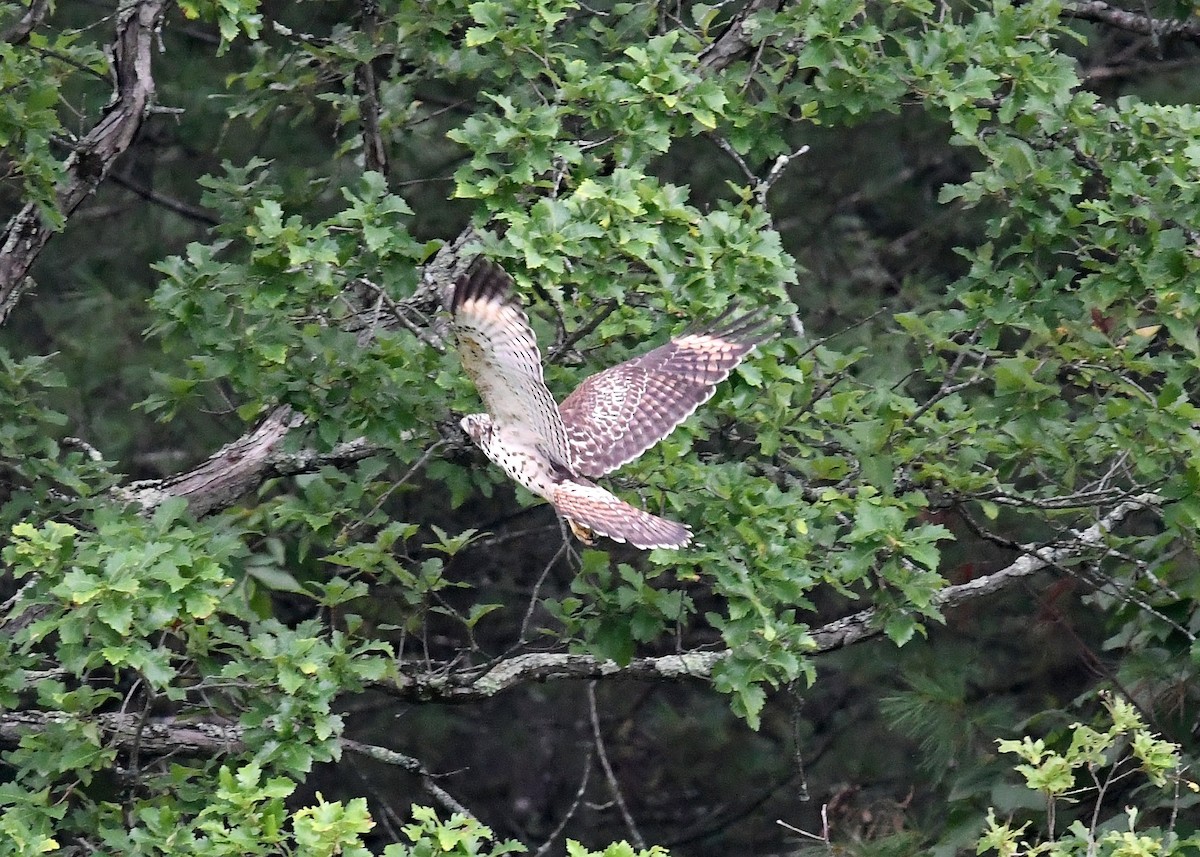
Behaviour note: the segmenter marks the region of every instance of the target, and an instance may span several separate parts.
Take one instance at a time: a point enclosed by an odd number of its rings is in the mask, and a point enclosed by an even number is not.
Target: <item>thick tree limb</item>
[[[169,717],[144,719],[140,714],[113,713],[97,715],[94,719],[106,742],[121,749],[128,750],[136,743],[142,753],[161,755],[173,752],[206,756],[246,751],[242,729],[236,725]],[[16,746],[22,734],[44,730],[58,724],[79,721],[79,716],[60,712],[28,711],[0,712],[0,745]]]
[[[23,16],[0,35],[0,41],[15,44],[22,44],[32,32],[44,19],[49,10],[49,0],[32,0]]]
[[[731,653],[727,650],[633,659],[627,666],[586,655],[555,653],[524,654],[478,669],[404,675],[393,684],[376,686],[401,697],[429,701],[470,701],[484,699],[525,684],[567,679],[584,680],[607,678],[678,681],[688,679],[710,680],[714,668]],[[1091,527],[1071,532],[1067,540],[1055,546],[1023,545],[1026,554],[1003,569],[962,584],[946,587],[934,599],[935,607],[949,609],[996,592],[1038,572],[1070,562],[1085,551],[1102,546],[1106,535],[1133,513],[1159,505],[1158,497],[1148,494],[1119,504]],[[814,645],[809,654],[830,652],[882,634],[878,610],[870,608],[828,623],[810,632]]]
[[[271,475],[272,457],[288,432],[304,421],[287,406],[275,409],[252,431],[224,447],[196,468],[164,479],[136,482],[115,491],[118,499],[138,504],[148,512],[172,497],[184,497],[192,514],[200,516],[232,504],[242,495]]]
[[[760,11],[779,9],[782,0],[750,0],[743,9],[734,16],[723,34],[719,37],[701,54],[700,61],[701,66],[711,72],[719,71],[727,67],[749,51],[752,46],[751,31],[747,26],[747,21]]]
[[[1062,12],[1065,16],[1107,25],[1128,31],[1156,37],[1173,36],[1182,37],[1191,41],[1200,42],[1200,23],[1189,19],[1162,19],[1116,7],[1100,0],[1075,0],[1064,4]]]
[[[199,516],[229,506],[245,493],[269,478],[313,472],[325,466],[343,467],[378,453],[382,450],[362,438],[340,444],[325,453],[310,449],[288,452],[277,448],[289,431],[302,424],[304,419],[285,406],[272,411],[254,430],[227,445],[191,470],[162,479],[138,481],[119,488],[113,493],[121,500],[137,504],[150,512],[167,499],[181,497],[188,501],[190,512]]]
[[[152,101],[154,85],[151,69],[151,53],[167,0],[142,0],[121,7],[117,15],[116,35],[113,46],[114,97],[99,121],[79,143],[65,163],[65,177],[57,190],[57,206],[64,217],[70,216],[86,198],[94,192],[115,161],[131,144]],[[32,286],[28,272],[54,231],[34,202],[29,202],[8,222],[0,236],[0,325],[4,322],[22,293]]]

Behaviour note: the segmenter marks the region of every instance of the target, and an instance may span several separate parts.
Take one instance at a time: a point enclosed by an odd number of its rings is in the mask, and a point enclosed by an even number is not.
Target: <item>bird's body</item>
[[[538,496],[550,500],[554,488],[561,479],[566,466],[562,463],[556,469],[553,459],[547,449],[544,438],[523,426],[510,426],[496,425],[488,414],[470,414],[462,420],[464,429],[480,449],[511,478]]]
[[[462,427],[482,451],[512,479],[551,503],[585,542],[593,532],[641,548],[682,547],[691,540],[691,531],[683,525],[635,508],[592,481],[635,458],[663,438],[713,394],[713,389],[760,340],[761,321],[740,319],[719,330],[684,335],[643,355],[587,378],[561,405],[556,404],[544,382],[540,351],[525,314],[511,297],[511,278],[496,265],[479,258],[456,284],[450,305],[463,366],[474,381],[488,412],[463,417]]]

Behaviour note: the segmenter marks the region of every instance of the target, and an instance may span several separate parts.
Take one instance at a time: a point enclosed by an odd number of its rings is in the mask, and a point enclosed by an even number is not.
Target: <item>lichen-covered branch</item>
[[[378,686],[402,697],[421,700],[464,701],[484,699],[525,684],[560,680],[631,679],[654,681],[709,680],[715,667],[731,653],[725,650],[632,659],[625,665],[587,655],[563,653],[535,653],[516,656],[476,670],[406,673],[394,684]],[[1067,564],[1087,551],[1100,547],[1110,531],[1136,512],[1158,506],[1159,498],[1148,494],[1119,504],[1088,528],[1071,532],[1067,538],[1054,546],[1025,545],[1025,554],[1004,568],[962,584],[945,587],[935,598],[935,606],[947,610],[1003,589],[1042,570]],[[836,620],[812,630],[812,655],[828,652],[881,635],[878,610],[870,608]]]
[[[1126,31],[1157,37],[1176,36],[1200,43],[1200,24],[1194,20],[1154,18],[1142,13],[1119,8],[1101,0],[1076,0],[1063,4],[1063,14],[1069,17],[1108,25]]]
[[[94,720],[106,743],[125,750],[132,749],[135,744],[143,754],[158,755],[171,753],[194,754],[206,756],[246,751],[242,729],[236,725],[169,717],[145,719],[138,714],[109,713],[97,715]],[[44,730],[56,724],[77,721],[79,717],[62,711],[20,711],[0,712],[0,746],[15,747],[23,734]]]

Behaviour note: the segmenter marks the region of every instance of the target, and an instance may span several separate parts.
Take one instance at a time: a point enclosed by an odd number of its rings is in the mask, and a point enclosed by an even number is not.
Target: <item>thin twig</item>
[[[560,545],[557,551],[543,569],[536,582],[531,592],[527,608],[522,620],[518,637],[517,646],[525,643],[530,621],[537,605],[540,590],[552,568],[567,551],[570,545],[565,539]]]
[[[782,174],[783,170],[787,167],[792,160],[807,153],[811,148],[807,144],[801,146],[789,154],[782,154],[778,156],[765,178],[758,182],[755,191],[755,197],[761,207],[766,205],[766,198],[770,190]]]
[[[741,156],[725,138],[717,134],[710,134],[709,137],[719,149],[732,159],[739,168],[751,186],[757,186],[760,180],[748,166]]]
[[[593,759],[593,753],[589,752],[585,759],[584,769],[579,786],[574,796],[573,802],[559,822],[544,842],[534,853],[534,857],[542,857],[550,848],[556,839],[560,836],[580,805],[589,783]]]
[[[619,304],[616,299],[610,299],[604,304],[599,313],[586,323],[578,328],[569,336],[549,350],[548,359],[552,362],[585,337],[589,335],[615,311]]]
[[[608,758],[601,730],[596,701],[595,690],[596,683],[594,679],[587,684],[587,697],[594,741],[597,755],[605,774],[611,792],[624,820],[627,829],[636,847],[640,850],[645,850],[646,844],[628,808]]]
[[[445,809],[453,813],[458,813],[473,819],[476,817],[461,803],[435,782],[435,776],[418,759],[383,747],[365,744],[343,737],[339,742],[343,748],[368,757],[385,764],[396,766],[418,775],[421,779],[423,788]]]

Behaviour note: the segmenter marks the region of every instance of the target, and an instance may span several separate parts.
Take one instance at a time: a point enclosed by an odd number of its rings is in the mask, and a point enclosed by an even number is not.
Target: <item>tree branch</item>
[[[249,749],[244,740],[244,728],[235,724],[221,724],[176,717],[145,718],[139,713],[107,713],[95,716],[91,721],[99,728],[102,742],[123,752],[154,756],[180,754],[206,757],[245,752]],[[435,776],[417,759],[389,749],[340,738],[342,748],[386,764],[398,766],[419,776],[426,791],[447,811],[474,817],[463,805],[436,783]],[[55,725],[79,721],[78,716],[62,712],[16,711],[0,713],[0,746],[16,747],[24,734],[43,731]]]
[[[128,190],[145,200],[175,213],[185,218],[207,226],[216,226],[221,222],[214,214],[202,208],[163,194],[153,189],[142,186],[129,178],[117,172],[111,174],[110,178],[116,184]]]
[[[422,701],[472,701],[486,699],[519,686],[535,682],[612,678],[669,681],[710,679],[714,668],[732,652],[724,650],[632,659],[626,666],[587,655],[562,653],[535,653],[516,656],[473,670],[410,672],[391,684],[381,683],[375,686],[395,695]],[[1087,550],[1102,546],[1108,533],[1135,512],[1160,505],[1158,496],[1147,494],[1119,504],[1089,528],[1071,531],[1069,540],[1056,546],[1023,545],[1025,554],[1005,568],[963,584],[944,587],[932,601],[937,608],[948,609],[994,593],[1040,571],[1067,563]],[[870,608],[833,621],[813,630],[811,655],[829,652],[881,635],[878,609]]]
[[[386,176],[388,169],[387,149],[382,137],[380,126],[381,111],[379,82],[374,58],[360,64],[355,71],[355,83],[359,96],[359,108],[364,150],[364,166],[367,171],[373,171]],[[372,45],[376,45],[379,9],[377,0],[362,0],[363,30]]]
[[[723,34],[704,50],[700,57],[700,65],[710,72],[719,71],[729,66],[752,48],[750,32],[746,25],[748,20],[760,11],[778,9],[782,0],[750,0],[745,7],[734,16]]]
[[[44,19],[49,10],[49,0],[32,0],[23,16],[0,35],[0,41],[14,45],[24,43],[32,32]]]
[[[1062,12],[1065,16],[1088,21],[1105,24],[1124,30],[1156,37],[1177,36],[1200,43],[1200,24],[1192,20],[1178,19],[1161,19],[1115,7],[1101,0],[1074,0],[1064,4]]]
[[[141,0],[122,7],[117,16],[116,34],[113,46],[114,97],[98,122],[80,142],[64,164],[65,177],[57,189],[57,206],[63,217],[69,217],[100,184],[118,156],[130,146],[141,124],[155,92],[151,69],[151,51],[167,0]],[[4,323],[22,293],[33,285],[27,273],[54,232],[35,202],[29,202],[13,216],[0,234],[0,326]]]
[[[135,743],[141,752],[156,755],[179,753],[210,756],[222,753],[244,752],[247,748],[243,740],[243,731],[240,726],[172,717],[146,719],[139,713],[111,713],[96,715],[93,720],[99,728],[106,742],[123,750],[132,750]],[[23,734],[45,730],[55,725],[79,721],[78,715],[61,712],[29,711],[0,712],[0,745],[15,747]]]
[[[386,748],[361,743],[344,737],[340,741],[342,748],[389,765],[398,766],[421,777],[422,786],[444,809],[451,813],[456,813],[473,818],[473,814],[436,782],[435,777],[418,759]]]
[[[379,449],[361,438],[340,445],[326,454],[309,451],[286,453],[278,448],[288,432],[303,425],[306,418],[286,406],[279,406],[249,432],[223,447],[195,468],[165,478],[135,482],[115,488],[112,495],[121,501],[135,503],[149,513],[171,497],[184,497],[192,514],[200,516],[225,508],[269,477],[307,472],[329,464],[340,465],[351,463],[374,454]],[[433,316],[442,304],[443,294],[465,269],[470,260],[463,251],[478,237],[473,228],[469,227],[453,241],[447,243],[424,265],[416,292],[404,302]],[[391,329],[400,323],[392,318],[380,321],[380,328]],[[435,321],[429,335],[436,340],[442,338]]]
[[[291,429],[303,423],[303,417],[294,413],[290,407],[282,406],[272,411],[256,428],[219,450],[194,469],[164,479],[136,482],[117,488],[114,494],[118,499],[137,504],[149,512],[172,497],[184,497],[192,514],[200,516],[230,505],[252,488],[270,476],[271,461],[277,447]]]

